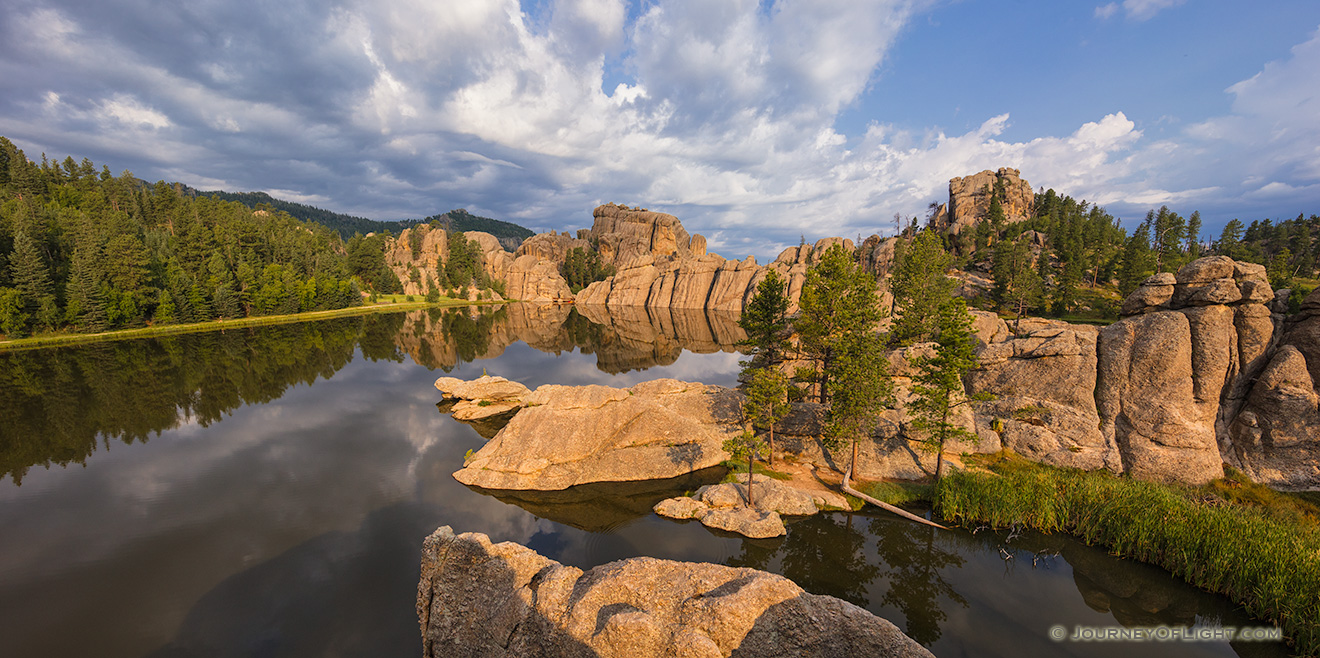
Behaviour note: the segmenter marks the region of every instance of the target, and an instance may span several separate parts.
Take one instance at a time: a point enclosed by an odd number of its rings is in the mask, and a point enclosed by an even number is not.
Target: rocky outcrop
[[[1300,312],[1289,318],[1283,329],[1280,346],[1269,359],[1261,374],[1252,384],[1240,410],[1229,425],[1231,445],[1247,474],[1257,481],[1281,488],[1298,489],[1320,487],[1320,386],[1320,294],[1320,289],[1304,299]],[[1259,343],[1260,332],[1256,330],[1252,345]],[[1257,355],[1252,362],[1259,363],[1265,359]],[[1263,351],[1257,350],[1250,353],[1265,355]]]
[[[749,493],[746,475],[740,474],[741,481],[700,487],[693,495],[670,498],[655,504],[654,511],[659,515],[676,519],[695,519],[710,527],[754,538],[781,536],[787,533],[780,517],[784,515],[803,516],[815,514],[823,503],[810,494],[760,474],[753,474]]]
[[[425,658],[606,656],[835,656],[844,657],[928,656],[932,655],[897,629],[893,624],[847,602],[832,597],[809,594],[785,578],[752,569],[639,557],[606,564],[584,571],[555,562],[511,541],[493,545],[485,534],[469,533],[456,536],[446,525],[424,541],[417,604]]]
[[[1122,470],[1140,478],[1198,484],[1222,476],[1222,464],[1245,465],[1230,430],[1253,383],[1262,371],[1275,334],[1275,322],[1264,303],[1274,300],[1263,267],[1219,256],[1199,259],[1181,268],[1177,274],[1162,273],[1151,277],[1124,301],[1122,309],[1127,317],[1101,331],[1096,398],[1104,437],[1120,452]]]
[[[976,432],[983,437],[998,432],[1000,444],[1030,459],[1053,465],[1093,470],[1106,467],[1117,468],[1117,456],[1102,434],[1094,396],[1097,360],[1097,330],[1093,327],[1049,320],[1023,319],[1017,335],[1010,334],[1002,321],[990,314],[977,313],[985,345],[979,353],[980,366],[966,375],[966,384],[970,393],[991,393],[996,398],[976,406]]]
[[[741,432],[741,399],[734,390],[660,378],[625,389],[597,386],[543,385],[521,400],[526,406],[453,476],[463,484],[488,489],[558,490],[590,482],[620,482],[671,478],[716,465],[728,457],[722,443]]]
[[[543,236],[535,236],[520,248],[517,256],[505,251],[499,239],[485,232],[469,231],[462,235],[479,246],[482,269],[491,280],[504,282],[506,298],[542,303],[571,301],[574,297],[559,272],[559,263],[563,260],[557,248],[558,243]],[[405,295],[425,295],[433,284],[441,280],[440,271],[448,261],[448,231],[422,224],[403,230],[398,238],[387,242],[385,249],[385,262],[403,285]]]
[[[386,264],[403,285],[404,294],[413,295],[425,295],[428,291],[428,282],[437,280],[436,273],[448,259],[447,234],[445,230],[423,224],[403,230],[397,239],[387,240],[384,255]],[[418,277],[415,281],[411,274],[415,267],[418,273]]]
[[[1001,168],[996,171],[985,170],[979,173],[964,177],[956,177],[949,181],[949,202],[940,208],[937,217],[942,228],[948,233],[957,234],[963,230],[974,226],[988,216],[992,199],[997,189],[1002,189],[1001,206],[1009,223],[1023,221],[1032,215],[1034,204],[1034,194],[1029,183],[1020,177],[1019,169]]]

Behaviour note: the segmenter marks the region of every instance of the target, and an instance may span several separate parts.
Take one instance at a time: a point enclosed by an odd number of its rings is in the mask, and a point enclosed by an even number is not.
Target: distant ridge
[[[363,234],[389,232],[397,235],[404,229],[420,224],[438,222],[442,228],[449,230],[486,232],[498,238],[504,247],[513,250],[534,232],[514,223],[474,215],[462,208],[420,219],[409,219],[394,221],[380,221],[335,212],[304,204],[277,199],[264,192],[197,191],[187,188],[184,192],[204,196],[212,196],[222,200],[241,203],[252,208],[264,204],[277,211],[283,211],[298,219],[319,224],[338,232],[344,240],[359,232]]]

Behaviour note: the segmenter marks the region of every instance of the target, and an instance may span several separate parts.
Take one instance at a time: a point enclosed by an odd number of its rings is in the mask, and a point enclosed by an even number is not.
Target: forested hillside
[[[282,211],[298,219],[323,225],[337,232],[345,241],[357,233],[365,234],[389,232],[396,235],[404,229],[415,225],[436,222],[445,230],[486,232],[498,238],[506,249],[515,250],[522,241],[533,235],[532,231],[514,223],[474,215],[462,208],[420,219],[408,219],[396,221],[380,221],[338,213],[308,205],[281,200],[262,192],[245,192],[205,191],[195,193],[199,196],[208,196],[244,204],[250,208]]]
[[[1197,211],[1185,217],[1165,207],[1153,210],[1130,232],[1120,227],[1119,222],[1099,206],[1049,191],[1036,195],[1033,216],[1024,222],[1008,223],[997,197],[992,200],[988,216],[972,228],[946,240],[962,257],[967,269],[988,273],[994,284],[989,300],[995,307],[1017,314],[1039,314],[1099,321],[1118,319],[1118,303],[1151,275],[1160,272],[1173,272],[1194,259],[1209,255],[1222,255],[1266,266],[1273,289],[1291,288],[1294,307],[1313,286],[1317,263],[1320,259],[1320,216],[1299,217],[1274,224],[1270,219],[1254,221],[1248,226],[1235,219],[1229,222],[1216,241],[1202,235],[1202,219]]]
[[[384,286],[393,279],[370,249],[380,250],[379,242],[359,245],[358,259],[351,261],[338,234],[322,226],[302,222],[281,211],[254,210],[242,204],[209,197],[191,197],[162,182],[145,187],[127,171],[118,176],[88,160],[32,163],[8,140],[0,136],[0,333],[11,338],[51,330],[95,331],[128,327],[340,308],[362,303],[358,280],[372,280]]]
[[[218,191],[197,191],[198,196],[215,197],[222,200],[240,203],[250,208],[284,212],[297,219],[322,225],[338,233],[345,241],[356,233],[364,234],[388,231],[396,233],[415,222],[383,222],[335,212],[300,203],[291,202],[275,198],[264,192],[230,192]]]
[[[432,216],[421,220],[405,220],[402,224],[430,223],[435,222],[442,228],[449,231],[478,231],[488,233],[497,238],[506,250],[513,251],[526,239],[533,235],[532,231],[516,224],[499,220],[473,215],[461,208],[439,215]]]

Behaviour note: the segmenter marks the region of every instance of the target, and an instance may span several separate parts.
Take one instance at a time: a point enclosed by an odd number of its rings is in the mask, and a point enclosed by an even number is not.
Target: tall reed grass
[[[1103,472],[1085,472],[1031,464],[1005,463],[993,473],[965,471],[946,477],[935,492],[935,506],[943,518],[958,523],[985,523],[998,527],[1020,524],[1046,532],[1063,531],[1122,556],[1158,565],[1196,586],[1228,596],[1255,617],[1279,625],[1300,655],[1320,656],[1320,530],[1314,524],[1300,522],[1266,508],[1236,503],[1195,490],[1137,481]]]

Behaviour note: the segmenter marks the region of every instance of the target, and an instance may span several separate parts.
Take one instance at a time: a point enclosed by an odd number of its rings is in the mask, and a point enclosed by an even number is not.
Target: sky
[[[929,202],[946,200],[948,179],[1005,166],[1018,168],[1031,185],[1099,203],[1130,227],[1162,204],[1184,215],[1199,209],[1211,237],[1230,219],[1281,219],[1320,212],[1320,1],[1120,0],[445,0],[258,1],[254,0],[8,0],[0,5],[0,132],[35,159],[70,155],[150,180],[178,181],[203,190],[264,191],[283,199],[380,220],[424,217],[459,207],[541,231],[587,228],[593,207],[611,201],[672,213],[725,257],[769,257],[804,238],[892,234],[895,214],[924,217]]]

